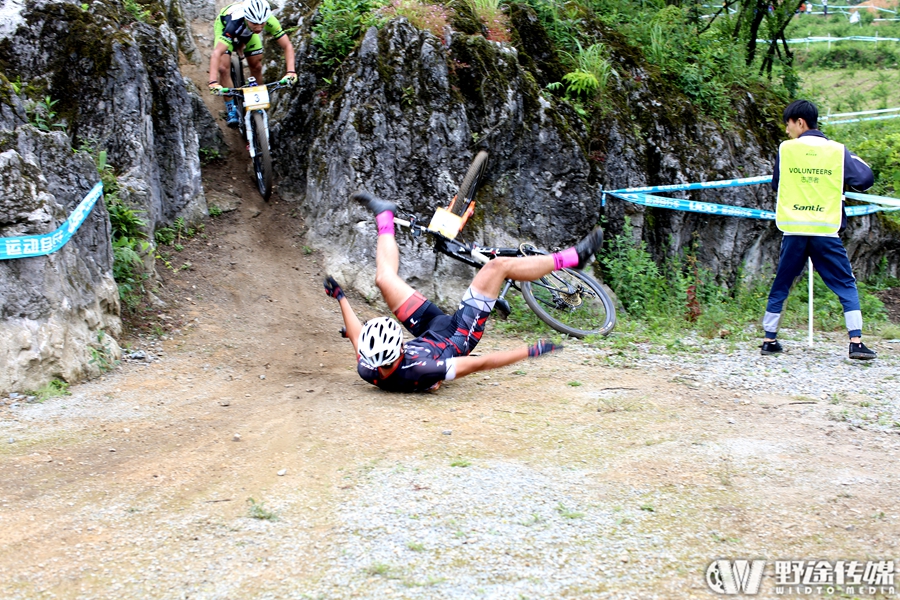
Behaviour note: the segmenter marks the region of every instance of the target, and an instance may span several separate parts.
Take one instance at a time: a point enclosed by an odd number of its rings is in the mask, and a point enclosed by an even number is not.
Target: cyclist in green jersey
[[[230,69],[230,53],[243,50],[251,74],[256,80],[258,84],[262,84],[262,62],[263,48],[260,34],[264,31],[272,35],[284,52],[287,72],[281,83],[292,85],[297,79],[293,46],[288,36],[272,13],[267,0],[246,0],[226,6],[221,12],[215,22],[214,49],[211,56],[209,89],[211,93],[218,95],[223,87],[229,88],[233,86]],[[241,117],[232,99],[228,98],[225,102],[228,126],[234,128],[239,125]]]

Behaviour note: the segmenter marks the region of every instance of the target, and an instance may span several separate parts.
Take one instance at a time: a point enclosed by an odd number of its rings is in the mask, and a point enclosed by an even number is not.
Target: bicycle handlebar
[[[245,86],[233,88],[222,88],[217,95],[224,96],[238,96],[243,94],[243,90],[252,87],[259,87],[259,85],[253,86],[245,85]],[[277,81],[266,84],[261,84],[269,90],[275,90],[292,87],[290,85],[281,83],[281,81]]]

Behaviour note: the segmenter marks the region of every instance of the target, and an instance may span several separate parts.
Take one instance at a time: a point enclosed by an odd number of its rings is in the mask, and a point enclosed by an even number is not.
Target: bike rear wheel
[[[474,200],[478,188],[485,172],[488,158],[488,152],[484,151],[478,152],[466,173],[457,194],[449,208],[450,212],[456,215],[461,216],[465,213],[469,206]]]
[[[613,301],[598,282],[587,274],[571,269],[562,269],[551,273],[534,282],[522,282],[521,290],[527,304],[543,322],[560,332],[579,338],[589,335],[608,335],[615,326],[616,316]]]
[[[243,87],[245,83],[244,75],[241,57],[235,51],[230,54],[231,66],[232,88],[238,88]],[[239,126],[239,130],[242,136],[246,137],[244,118],[244,104],[242,95],[237,95],[232,97],[241,118]]]
[[[253,136],[254,150],[253,165],[258,191],[267,202],[271,194],[273,176],[271,158],[269,150],[268,137],[268,132],[265,125],[264,116],[261,111],[254,111],[251,116],[251,124]]]

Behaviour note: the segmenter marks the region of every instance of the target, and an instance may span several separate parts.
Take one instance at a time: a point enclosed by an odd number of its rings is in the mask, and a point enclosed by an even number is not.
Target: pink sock
[[[378,230],[378,235],[395,235],[394,222],[394,215],[392,211],[388,210],[376,215],[376,223]]]
[[[576,248],[572,247],[565,250],[552,254],[554,261],[554,269],[557,270],[564,268],[577,267],[579,260]]]

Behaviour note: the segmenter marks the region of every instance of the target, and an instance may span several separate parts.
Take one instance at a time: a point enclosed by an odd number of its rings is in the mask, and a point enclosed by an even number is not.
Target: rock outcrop
[[[0,145],[4,161],[1,236],[13,236],[54,230],[99,179],[96,167],[86,151],[105,150],[118,178],[119,198],[142,217],[151,246],[155,229],[180,218],[194,223],[208,214],[201,182],[197,124],[209,131],[214,120],[178,70],[179,51],[195,55],[178,0],[132,6],[144,12],[136,16],[115,3],[95,2],[89,5],[40,0],[26,5],[0,41]],[[40,387],[51,376],[73,381],[93,374],[118,351],[114,338],[120,331],[118,291],[112,277],[111,231],[106,209],[100,201],[75,237],[60,252],[44,257],[0,261],[2,316],[0,323],[0,391]],[[147,269],[153,270],[152,252],[147,258]]]
[[[102,201],[97,204],[70,241],[58,252],[45,256],[0,261],[0,392],[38,389],[54,378],[72,382],[98,374],[118,358],[119,348],[115,338],[121,331],[118,290],[112,274],[112,255],[109,218]],[[49,233],[62,224],[98,180],[96,165],[87,153],[73,154],[65,134],[42,132],[29,125],[22,125],[11,134],[7,130],[0,142],[0,238]]]

